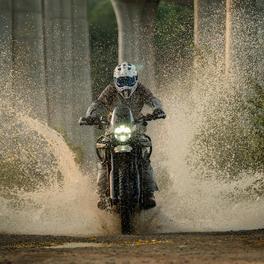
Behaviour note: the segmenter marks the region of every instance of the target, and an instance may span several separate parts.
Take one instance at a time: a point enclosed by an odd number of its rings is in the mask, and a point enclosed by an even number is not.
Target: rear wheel
[[[131,234],[133,230],[133,222],[132,224],[133,218],[133,213],[131,197],[130,192],[131,194],[129,178],[130,180],[130,159],[128,153],[120,155],[119,165],[118,167],[119,173],[119,192],[120,206],[120,210],[121,230],[122,234]]]

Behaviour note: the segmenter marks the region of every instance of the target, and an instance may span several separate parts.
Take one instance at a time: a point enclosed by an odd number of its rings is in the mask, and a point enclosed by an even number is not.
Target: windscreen
[[[120,104],[122,105],[118,105],[114,110],[112,114],[111,123],[111,128],[116,127],[120,125],[124,125],[133,126],[134,120],[133,115],[129,107],[130,106],[128,106],[124,104]]]

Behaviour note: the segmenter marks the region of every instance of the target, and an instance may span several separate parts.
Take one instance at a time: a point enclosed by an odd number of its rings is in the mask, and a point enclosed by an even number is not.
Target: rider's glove
[[[156,116],[154,117],[158,119],[159,118],[166,118],[166,114],[165,113],[161,108],[158,108],[154,110],[153,113],[153,115]]]
[[[95,118],[90,116],[86,116],[88,117],[81,117],[79,120],[79,125],[93,125],[95,121]]]
[[[86,125],[87,121],[86,123],[86,118],[84,117],[80,117],[80,118],[78,122],[80,126],[85,125]]]

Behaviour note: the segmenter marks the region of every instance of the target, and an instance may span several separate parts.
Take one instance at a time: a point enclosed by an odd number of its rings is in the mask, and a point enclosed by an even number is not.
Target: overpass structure
[[[255,67],[261,62],[257,59],[263,57],[263,53],[259,48],[263,42],[263,27],[264,1],[262,0],[204,0],[194,0],[194,44],[197,49],[208,50],[216,56],[218,62],[222,60],[223,71],[227,77],[238,74],[243,75],[249,75],[260,82],[264,81],[259,76],[258,71],[261,67]]]
[[[88,144],[87,138],[92,138],[92,132],[89,136],[75,124],[77,120],[92,99],[92,93],[90,73],[89,38],[87,11],[87,0],[0,0],[0,93],[9,94],[12,100],[22,99],[24,104],[31,107],[31,114],[46,121],[52,127],[64,132],[71,142],[82,147],[86,153]],[[256,51],[256,41],[261,42],[263,48],[264,25],[263,21],[264,5],[264,0],[168,0],[168,2],[193,6],[194,13],[194,43],[196,50],[211,51],[220,63],[226,75],[248,72],[263,84],[263,73],[260,69],[264,68],[263,51]],[[111,0],[118,23],[119,61],[127,60],[138,64],[142,80],[155,90],[158,86],[156,82],[155,50],[154,43],[156,13],[159,5],[159,0]],[[256,14],[262,12],[262,22],[256,21]],[[254,63],[262,64],[257,70],[253,70]],[[241,58],[241,54],[247,58]]]
[[[80,129],[77,123],[79,116],[84,112],[92,98],[90,72],[89,34],[87,12],[87,0],[0,0],[0,94],[23,108],[26,105],[25,111],[29,112],[31,116],[39,118],[46,122],[52,127],[61,132],[75,145],[80,146],[86,154],[92,153],[93,146],[88,152],[88,138],[93,139],[91,130]],[[19,105],[19,101],[24,102]],[[94,142],[90,142],[92,147]]]
[[[257,41],[263,41],[263,32],[264,0],[168,0],[167,3],[193,6],[194,14],[194,44],[196,51],[204,53],[209,52],[214,55],[215,63],[221,64],[226,76],[236,74],[249,73],[261,82],[261,73],[253,70],[253,66],[264,61],[262,50],[257,50],[257,46],[261,46]],[[128,60],[132,61],[144,67],[144,72],[142,72],[143,81],[147,82],[152,87],[157,87],[155,80],[155,62],[154,39],[155,17],[159,2],[158,0],[112,0],[118,23],[119,37],[119,61]],[[262,22],[257,20],[262,17]]]

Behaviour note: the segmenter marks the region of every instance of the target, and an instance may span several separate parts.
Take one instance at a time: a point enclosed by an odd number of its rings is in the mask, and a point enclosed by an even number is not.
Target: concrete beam
[[[73,38],[72,47],[73,69],[73,79],[72,110],[73,113],[72,118],[72,122],[73,142],[78,145],[89,159],[94,158],[95,151],[94,150],[94,140],[95,140],[93,127],[91,127],[88,129],[80,128],[77,122],[80,116],[83,116],[88,106],[92,101],[92,89],[91,84],[90,61],[89,31],[88,25],[87,8],[87,0],[72,0],[72,40]]]
[[[60,1],[44,0],[43,5],[44,27],[44,34],[45,56],[46,78],[46,84],[48,96],[48,111],[49,121],[48,123],[51,127],[62,130],[63,124],[63,104],[59,102],[62,97],[62,86],[61,88],[62,78],[60,60],[61,55],[60,38],[61,33],[60,16],[61,12]]]
[[[72,138],[70,121],[72,118],[72,111],[69,105],[72,97],[72,27],[71,0],[44,0],[45,33],[45,43],[46,65],[46,83],[49,96],[49,114],[50,118],[49,123],[50,126],[57,129],[66,134],[68,138]]]
[[[93,129],[81,129],[78,124],[78,120],[85,112],[92,99],[90,68],[89,39],[89,34],[87,12],[87,0],[44,0],[45,10],[45,29],[46,71],[47,75],[46,79],[49,96],[49,106],[50,126],[64,133],[73,145],[80,148],[86,157],[94,157],[94,140]]]
[[[45,76],[43,38],[42,4],[41,0],[12,0],[13,5],[12,8],[13,12],[12,34],[13,43],[12,47],[13,67],[13,89],[16,95],[23,101],[23,105],[27,106],[31,109],[28,109],[32,116],[47,120],[47,107],[46,103]]]
[[[227,76],[239,76],[240,79],[245,78],[256,79],[256,71],[255,71],[257,63],[256,64],[257,56],[257,24],[256,0],[226,0],[226,25],[225,48],[225,72]]]
[[[264,51],[263,53],[264,42],[264,0],[257,0],[257,20],[258,18],[257,25],[257,29],[258,27],[257,34],[257,48],[258,46],[257,52],[257,56],[256,54],[257,60],[257,74],[256,78],[259,83],[264,87],[264,77],[263,73],[264,65]]]
[[[118,28],[119,56],[119,62],[128,61],[138,66],[140,80],[147,85],[153,90],[157,89],[155,68],[155,53],[154,44],[155,16],[159,1],[155,0],[151,1],[143,0],[139,1],[123,0],[112,0],[113,7],[117,18]]]
[[[0,0],[0,94],[6,97],[8,93],[10,93],[12,86],[12,0]]]

